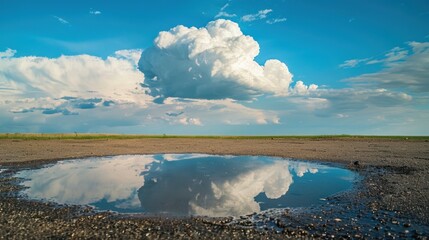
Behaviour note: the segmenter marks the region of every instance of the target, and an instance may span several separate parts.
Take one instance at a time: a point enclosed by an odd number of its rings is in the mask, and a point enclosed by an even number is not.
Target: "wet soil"
[[[198,139],[160,138],[156,139],[100,140],[0,140],[0,165],[7,170],[0,173],[0,238],[14,239],[31,238],[138,238],[240,238],[277,239],[293,237],[332,238],[378,238],[382,239],[405,238],[427,239],[429,232],[429,142],[421,141],[374,139]],[[339,165],[356,171],[363,177],[357,183],[353,191],[328,198],[325,204],[311,208],[273,210],[235,218],[213,218],[199,217],[179,218],[155,216],[126,216],[113,213],[97,213],[87,207],[57,205],[21,199],[18,195],[18,180],[13,177],[14,172],[24,168],[39,166],[43,163],[51,162],[62,159],[125,154],[152,154],[154,153],[199,153],[224,154],[267,155],[309,160]]]

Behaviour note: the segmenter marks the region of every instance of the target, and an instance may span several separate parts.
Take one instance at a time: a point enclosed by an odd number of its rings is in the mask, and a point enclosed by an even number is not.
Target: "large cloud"
[[[169,78],[163,80],[146,78],[145,82],[150,88],[141,88],[145,75],[136,67],[142,55],[140,50],[121,50],[106,58],[88,55],[61,56],[54,58],[31,56],[15,57],[16,50],[8,49],[0,54],[0,132],[96,132],[190,134],[327,134],[331,133],[386,134],[422,134],[428,120],[427,99],[425,94],[428,90],[427,70],[429,43],[409,42],[406,48],[394,48],[381,59],[368,58],[356,64],[383,64],[384,68],[377,72],[362,75],[346,80],[351,84],[348,88],[330,89],[305,84],[299,80],[291,88],[290,79],[278,77],[277,70],[285,70],[281,63],[276,67],[260,66],[252,58],[258,54],[258,44],[250,37],[244,36],[236,24],[225,20],[220,20],[200,29],[177,27],[169,32],[162,32],[156,41],[162,48],[154,46],[143,53],[153,64],[146,67],[160,72],[160,76]],[[254,101],[242,102],[235,99],[251,99],[262,94],[289,96],[285,97],[263,96]],[[155,97],[167,97],[162,105],[152,103]],[[206,74],[207,78],[188,79],[182,76],[196,76],[197,73]],[[169,60],[168,65],[160,65],[164,60]],[[178,74],[177,69],[183,69],[184,75]],[[263,78],[257,78],[257,73],[263,74]],[[211,76],[213,68],[218,72]],[[151,91],[151,96],[144,92]],[[239,45],[243,42],[249,45]]]
[[[259,65],[254,59],[259,53],[259,45],[252,37],[243,35],[237,23],[227,20],[221,19],[208,23],[206,27],[200,28],[180,26],[175,27],[167,32],[160,32],[154,42],[154,46],[143,51],[139,64],[139,68],[145,75],[145,81],[144,86],[148,87],[152,96],[163,98],[172,97],[207,99],[223,99],[228,98],[238,100],[248,100],[262,94],[287,95],[292,81],[292,75],[285,64],[277,60],[267,60],[264,66]]]
[[[140,86],[144,78],[143,74],[136,67],[141,54],[141,50],[121,50],[104,59],[99,57],[87,55],[61,56],[57,58],[39,57],[14,57],[16,50],[8,50],[0,53],[0,132],[111,132],[134,133],[188,133],[184,129],[196,129],[202,133],[208,133],[201,126],[218,129],[212,126],[224,125],[244,125],[278,123],[280,119],[275,112],[249,108],[231,99],[215,100],[168,98],[162,106],[153,104],[154,97],[145,94],[145,89]]]
[[[141,50],[122,50],[116,52],[114,56],[110,56],[105,59],[89,55],[61,56],[57,58],[37,57],[14,57],[10,54],[5,58],[1,58],[0,64],[0,95],[9,98],[27,98],[31,97],[36,98],[46,97],[57,98],[68,96],[79,98],[92,98],[96,97],[130,102],[139,101],[142,97],[136,98],[134,93],[136,88],[143,79],[143,74],[136,69],[136,56],[140,54]]]
[[[115,104],[134,104],[144,108],[153,98],[145,94],[139,84],[145,76],[137,68],[137,62],[140,57],[141,49],[115,51],[115,54],[104,59],[99,57],[87,55],[63,56],[53,58],[32,56],[20,57],[14,57],[16,51],[8,49],[5,53],[1,53],[0,64],[0,109],[7,109],[1,117],[8,117],[5,112],[24,114],[32,116],[13,116],[14,120],[36,119],[33,113],[41,113],[45,115],[54,115],[58,114],[69,115],[79,115],[79,110],[103,107],[108,107]],[[1,130],[7,131],[7,128]]]

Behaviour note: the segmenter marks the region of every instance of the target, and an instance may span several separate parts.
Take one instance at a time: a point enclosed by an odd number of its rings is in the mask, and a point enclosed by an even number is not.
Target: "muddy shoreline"
[[[154,138],[150,139],[47,140],[20,140],[4,139],[0,140],[0,167],[10,169],[0,174],[0,236],[5,238],[40,237],[115,237],[208,238],[280,238],[302,236],[321,238],[339,237],[350,238],[426,238],[429,232],[429,142],[423,140],[355,139],[340,138],[336,139],[236,139],[174,138]],[[90,209],[71,206],[60,206],[17,199],[15,179],[11,178],[12,171],[62,159],[125,154],[152,154],[155,153],[198,153],[254,155],[266,155],[338,164],[354,170],[363,176],[363,180],[358,183],[354,192],[333,197],[323,206],[313,209],[285,211],[256,214],[236,219],[214,219],[197,217],[184,219],[166,218],[124,218],[111,213],[96,214]]]

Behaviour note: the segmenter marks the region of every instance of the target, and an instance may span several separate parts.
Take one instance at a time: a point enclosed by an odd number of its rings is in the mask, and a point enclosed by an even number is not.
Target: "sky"
[[[308,135],[331,134],[387,135],[429,135],[429,3],[425,0],[326,0],[223,0],[201,1],[194,0],[172,1],[58,1],[0,0],[0,133],[33,132],[47,133],[70,132],[143,134],[222,135]]]

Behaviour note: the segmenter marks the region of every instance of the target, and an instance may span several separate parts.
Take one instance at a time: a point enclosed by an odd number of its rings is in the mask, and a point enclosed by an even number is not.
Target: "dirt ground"
[[[425,225],[429,224],[429,142],[425,140],[373,139],[336,138],[330,139],[302,139],[298,138],[278,139],[221,139],[199,138],[149,138],[145,139],[121,139],[83,140],[0,140],[0,166],[8,166],[31,165],[63,159],[124,154],[182,153],[238,154],[245,155],[262,155],[279,156],[288,158],[337,163],[351,168],[374,169],[382,169],[384,173],[380,175],[383,181],[379,181],[380,186],[385,192],[378,203],[381,208],[393,211],[398,211],[417,219]]]

